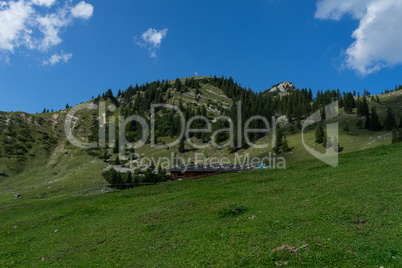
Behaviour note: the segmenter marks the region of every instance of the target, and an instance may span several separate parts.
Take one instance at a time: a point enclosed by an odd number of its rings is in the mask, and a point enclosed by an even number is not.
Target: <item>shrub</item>
[[[247,209],[245,206],[241,205],[231,205],[224,207],[219,210],[218,214],[220,218],[228,217],[232,217],[237,216],[247,211]]]

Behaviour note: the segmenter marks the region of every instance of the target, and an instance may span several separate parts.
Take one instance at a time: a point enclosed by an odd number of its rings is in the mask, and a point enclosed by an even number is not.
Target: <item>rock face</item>
[[[293,84],[287,81],[285,81],[271,88],[271,89],[268,91],[273,93],[275,92],[279,92],[281,94],[287,94],[289,91],[289,89],[296,89],[296,86]]]

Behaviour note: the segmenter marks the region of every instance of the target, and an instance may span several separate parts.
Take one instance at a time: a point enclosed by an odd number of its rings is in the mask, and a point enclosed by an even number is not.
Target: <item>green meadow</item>
[[[181,181],[106,193],[77,193],[38,198],[23,198],[1,203],[0,211],[0,266],[5,267],[36,267],[49,266],[108,267],[112,266],[135,267],[206,267],[210,266],[231,267],[247,266],[252,267],[379,267],[399,267],[402,262],[401,217],[402,170],[401,166],[402,144],[394,144],[340,155],[340,164],[335,169],[315,159],[290,163],[285,170],[261,170],[215,176],[199,180]]]

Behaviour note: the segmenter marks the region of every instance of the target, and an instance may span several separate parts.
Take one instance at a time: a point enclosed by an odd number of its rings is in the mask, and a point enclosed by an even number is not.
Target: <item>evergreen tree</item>
[[[283,135],[283,143],[281,147],[284,152],[286,152],[290,151],[290,146],[289,148],[288,142],[285,135],[284,137]]]
[[[324,135],[322,144],[324,148],[330,148],[332,144],[331,145],[331,141],[328,142],[328,138],[326,133],[324,131]]]
[[[175,87],[177,91],[181,92],[182,86],[181,82],[179,78],[178,77],[175,81]]]
[[[132,179],[132,175],[130,171],[128,171],[127,174],[127,178],[126,185],[127,183],[127,188],[129,188],[133,187],[132,183],[133,185]]]
[[[65,107],[67,109],[71,108],[70,107],[68,103],[67,103]]]
[[[368,105],[366,97],[363,97],[363,99],[361,105],[361,116],[366,116],[366,117],[370,115],[368,114],[370,114]]]
[[[283,144],[282,139],[283,141],[283,133],[281,128],[279,124],[278,124],[276,132],[276,146],[273,148],[275,153],[279,154],[280,152],[280,150]]]
[[[119,157],[118,155],[113,163],[115,165],[120,165],[121,164],[119,158]]]
[[[377,113],[375,107],[372,107],[371,112],[370,118],[371,120],[370,125],[370,129],[376,131],[383,129],[381,124]]]
[[[402,115],[398,116],[400,117],[400,119],[398,127],[401,129],[402,129]]]
[[[116,187],[118,179],[117,176],[117,171],[113,168],[111,169],[112,175],[111,186],[114,187]]]
[[[321,123],[320,122],[317,126],[315,133],[315,142],[319,144],[323,143],[324,141],[324,137],[325,135],[323,127]]]
[[[353,108],[357,105],[356,104],[352,93],[347,93],[345,97],[343,105],[344,105],[344,111],[347,113],[352,113]]]
[[[365,129],[370,129],[371,123],[370,117],[368,115],[366,118],[365,125]]]
[[[120,150],[119,146],[119,142],[118,135],[116,135],[114,143],[113,153],[119,153],[119,148]]]
[[[122,177],[120,172],[116,171],[117,175],[116,184],[116,188],[121,189],[124,187],[123,184],[123,182]]]
[[[185,152],[185,148],[184,139],[183,137],[180,141],[178,149],[179,153],[183,153]]]
[[[362,116],[362,105],[359,99],[356,104],[357,110],[357,114],[358,116]]]
[[[388,106],[386,117],[386,118],[384,122],[384,129],[390,131],[394,128],[398,127],[396,121],[395,116],[390,106]]]
[[[102,159],[105,161],[103,162],[107,162],[107,161],[109,157],[107,151],[105,151],[102,157]]]

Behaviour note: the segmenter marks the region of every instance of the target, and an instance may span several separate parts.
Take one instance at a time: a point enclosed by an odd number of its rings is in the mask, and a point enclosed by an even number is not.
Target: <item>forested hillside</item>
[[[400,141],[402,125],[401,105],[402,99],[402,86],[397,86],[392,90],[385,90],[384,94],[373,96],[366,90],[362,96],[355,92],[341,92],[337,90],[318,91],[315,95],[311,89],[298,89],[292,84],[288,82],[278,84],[264,91],[258,92],[243,87],[231,78],[219,77],[193,77],[169,81],[165,80],[132,86],[116,93],[110,89],[89,101],[74,107],[66,106],[66,110],[50,113],[48,108],[44,108],[42,113],[35,114],[0,112],[0,177],[1,193],[12,193],[30,190],[30,195],[42,195],[50,183],[58,186],[50,191],[59,192],[77,190],[90,187],[104,187],[105,181],[101,175],[105,168],[116,167],[127,172],[133,162],[140,162],[142,158],[150,157],[155,158],[179,156],[188,163],[194,163],[196,154],[202,153],[205,158],[226,157],[232,161],[238,156],[262,156],[272,152],[285,158],[288,163],[313,158],[302,145],[302,125],[307,118],[318,110],[325,119],[325,107],[335,101],[339,101],[339,118],[329,119],[327,123],[338,122],[340,127],[338,152],[351,152]],[[133,115],[141,116],[150,129],[154,120],[155,133],[148,135],[144,145],[140,148],[135,149],[127,147],[123,156],[118,154],[121,148],[120,141],[119,115],[125,118]],[[151,140],[155,140],[155,145],[168,145],[177,139],[182,129],[180,116],[176,109],[165,108],[157,109],[153,117],[151,112],[152,104],[168,104],[178,108],[182,112],[186,123],[195,116],[201,116],[206,119],[197,118],[191,122],[191,129],[205,129],[207,125],[206,118],[211,125],[211,132],[190,132],[190,142],[182,138],[177,144],[163,148],[153,148]],[[325,122],[307,127],[303,137],[307,145],[318,151],[323,151],[326,144]],[[267,119],[271,127],[277,123],[276,138],[273,142],[273,131],[266,133],[250,133],[246,136],[237,130],[243,128],[247,120],[253,116]],[[65,123],[71,110],[86,106],[90,106],[74,114],[72,122],[73,135],[79,141],[88,143],[96,142],[98,146],[90,149],[77,148],[67,140],[65,132]],[[124,130],[127,141],[133,143],[139,141],[145,132],[139,123],[131,120]],[[264,120],[252,120],[249,125],[249,129],[258,129],[267,128]],[[139,166],[133,175],[145,176],[147,168]],[[246,138],[254,144],[268,144],[267,148],[261,149],[248,145]],[[158,172],[164,176],[169,167],[158,167]],[[234,138],[226,131],[217,131],[234,127]],[[99,127],[103,118],[107,121],[103,133]],[[135,153],[137,157],[130,162],[130,155]],[[194,144],[204,147],[199,149]]]

